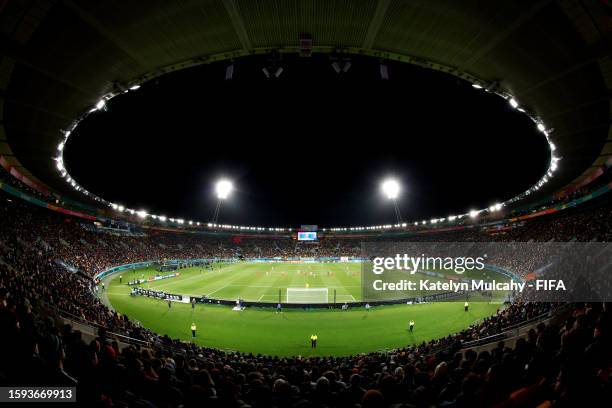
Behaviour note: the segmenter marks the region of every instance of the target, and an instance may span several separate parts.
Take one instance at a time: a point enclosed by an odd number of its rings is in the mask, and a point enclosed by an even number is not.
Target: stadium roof
[[[610,93],[612,86],[612,20],[610,7],[596,0],[534,1],[500,0],[488,2],[472,1],[334,0],[286,1],[211,0],[199,1],[96,2],[75,0],[53,1],[38,0],[30,2],[3,2],[0,6],[0,24],[3,50],[0,61],[0,153],[25,175],[60,192],[74,194],[61,179],[52,160],[63,137],[60,129],[67,129],[74,120],[93,106],[107,93],[172,71],[207,62],[275,50],[298,52],[302,33],[311,36],[315,52],[331,52],[339,48],[348,53],[366,53],[382,58],[394,58],[450,72],[466,78],[476,77],[487,83],[496,83],[555,130],[552,136],[562,160],[558,174],[541,192],[550,192],[588,174],[591,167],[601,165],[612,152]],[[511,144],[513,140],[502,140],[499,145]]]

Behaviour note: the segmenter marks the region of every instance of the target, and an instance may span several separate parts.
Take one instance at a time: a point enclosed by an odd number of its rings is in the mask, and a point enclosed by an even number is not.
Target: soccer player
[[[366,312],[367,310],[369,313],[370,309],[370,305],[371,304],[367,303],[365,305]]]
[[[168,298],[168,306],[169,310],[171,307],[171,303],[172,303],[170,298],[169,300]]]
[[[192,334],[192,338],[195,338],[196,336],[196,326],[195,322],[192,322],[191,329]]]
[[[279,303],[277,304],[276,313],[282,313],[282,307],[281,303]]]
[[[317,346],[317,342],[318,336],[316,334],[312,334],[310,338],[311,342],[311,348],[316,348]]]
[[[412,334],[414,327],[415,323],[414,320],[410,320],[409,325],[409,330]]]
[[[468,312],[469,305],[467,301],[465,301],[464,306],[464,311],[467,312]]]
[[[192,298],[191,302],[192,310],[195,309],[196,301],[195,297],[193,298]]]
[[[120,281],[120,285],[122,282],[122,275],[119,276]]]

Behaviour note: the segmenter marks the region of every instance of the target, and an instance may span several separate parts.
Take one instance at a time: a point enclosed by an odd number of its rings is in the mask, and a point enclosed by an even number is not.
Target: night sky
[[[340,77],[334,72],[327,57],[302,58],[285,56],[277,65],[285,68],[278,80],[267,80],[260,69],[271,64],[266,57],[252,57],[235,61],[234,81],[224,81],[226,62],[199,67],[161,77],[109,102],[107,111],[97,112],[82,122],[65,147],[65,158],[68,170],[82,186],[108,200],[155,214],[206,222],[211,221],[216,203],[214,184],[221,176],[233,180],[236,190],[222,206],[219,222],[241,225],[292,226],[315,224],[328,227],[370,225],[396,222],[392,204],[380,193],[380,181],[390,175],[401,181],[403,190],[398,202],[405,222],[462,213],[510,198],[533,185],[546,170],[549,159],[546,141],[525,116],[510,108],[504,100],[450,76],[401,63],[389,63],[390,81],[380,81],[378,60],[352,57],[352,67]]]

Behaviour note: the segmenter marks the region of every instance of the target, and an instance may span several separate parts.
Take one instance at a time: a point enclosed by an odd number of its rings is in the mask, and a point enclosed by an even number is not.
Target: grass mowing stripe
[[[500,306],[496,303],[471,303],[469,312],[463,312],[463,302],[453,302],[410,305],[378,306],[368,312],[362,307],[352,307],[347,311],[320,309],[286,309],[277,315],[274,308],[251,307],[242,312],[235,312],[229,307],[210,304],[198,304],[194,311],[189,304],[176,303],[170,310],[165,302],[145,297],[132,297],[125,278],[122,285],[118,283],[118,275],[110,276],[106,295],[115,309],[155,331],[186,341],[191,341],[190,324],[195,321],[198,326],[198,336],[194,341],[202,345],[224,349],[285,356],[296,355],[345,355],[399,347],[445,336],[463,329],[478,320],[495,313]],[[294,264],[236,263],[219,270],[202,272],[198,269],[181,269],[181,276],[150,284],[153,289],[163,283],[163,291],[176,294],[213,292],[219,297],[233,300],[240,296],[248,300],[277,303],[279,288],[284,302],[287,287],[304,287],[308,281],[312,287],[325,287],[337,290],[337,303],[359,299],[360,264]],[[319,347],[312,352],[308,339],[313,332],[319,336]],[[416,321],[415,333],[408,333],[408,322],[411,318]],[[148,276],[155,276],[158,272],[151,268],[143,271]],[[308,275],[311,271],[316,273],[316,277]],[[327,271],[334,272],[327,277]]]

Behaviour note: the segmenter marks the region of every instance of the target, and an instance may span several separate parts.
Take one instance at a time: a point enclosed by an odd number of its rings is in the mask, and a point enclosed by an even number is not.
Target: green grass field
[[[233,311],[230,307],[213,304],[198,304],[193,311],[190,304],[174,303],[170,309],[166,302],[141,296],[132,297],[126,281],[144,276],[151,276],[158,273],[154,268],[146,268],[113,275],[106,280],[107,289],[104,294],[114,309],[154,331],[187,341],[192,341],[190,327],[193,321],[198,327],[197,337],[193,341],[199,344],[215,348],[283,356],[298,355],[346,355],[394,348],[442,337],[461,330],[489,315],[494,314],[501,306],[500,302],[471,302],[469,312],[463,312],[463,302],[445,302],[411,305],[377,306],[368,311],[359,306],[346,311],[322,309],[285,309],[280,314],[271,308],[250,307],[243,311]],[[193,295],[234,300],[239,297],[249,301],[278,302],[279,290],[284,303],[286,288],[329,287],[330,299],[335,288],[338,303],[360,300],[360,264],[332,263],[295,264],[285,263],[233,263],[218,266],[212,271],[199,268],[182,269],[178,277],[147,283],[140,286],[176,294]],[[310,347],[309,338],[314,332],[319,336],[319,347],[313,351]],[[408,320],[416,321],[414,333],[408,331]],[[121,274],[123,284],[118,283]]]

